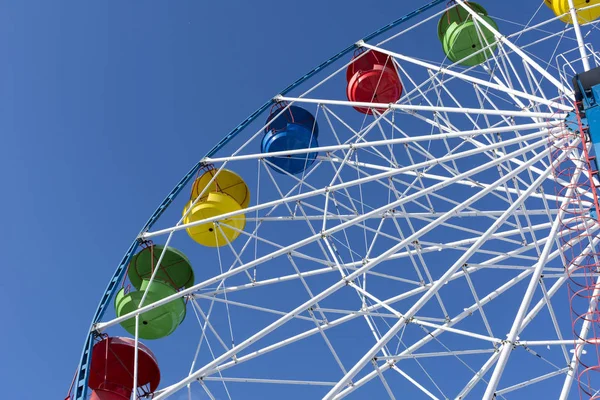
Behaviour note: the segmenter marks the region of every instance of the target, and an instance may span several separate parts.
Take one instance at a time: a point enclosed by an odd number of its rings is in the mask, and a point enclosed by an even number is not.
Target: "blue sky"
[[[5,248],[0,294],[4,312],[0,340],[4,398],[60,398],[66,394],[92,314],[113,270],[141,226],[180,177],[229,130],[279,90],[328,57],[377,28],[426,2],[380,1],[376,3],[356,0],[285,2],[259,1],[96,1],[24,1],[0,1],[0,130],[2,137],[0,156],[4,194],[0,199],[3,214],[0,238]],[[520,1],[506,0],[504,6],[517,8]],[[35,394],[27,389],[33,384],[37,389]]]

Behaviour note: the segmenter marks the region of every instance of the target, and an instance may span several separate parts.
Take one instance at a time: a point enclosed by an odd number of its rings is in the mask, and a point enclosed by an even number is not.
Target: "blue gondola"
[[[269,153],[283,151],[294,150],[318,147],[318,125],[313,115],[308,111],[300,107],[295,106],[291,106],[282,112],[284,105],[278,105],[271,113],[266,123],[265,134],[261,143],[261,149],[262,153]],[[284,171],[291,174],[298,174],[304,171],[314,163],[318,153],[308,153],[271,157],[266,159],[276,166],[275,171],[280,172]]]

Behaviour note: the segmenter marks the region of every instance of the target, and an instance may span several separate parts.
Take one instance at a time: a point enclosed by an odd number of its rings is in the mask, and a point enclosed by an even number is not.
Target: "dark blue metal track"
[[[128,263],[140,244],[137,238],[131,245],[123,257],[112,277],[100,301],[94,316],[84,345],[76,375],[73,397],[74,400],[87,400],[87,388],[88,374],[94,338],[94,327],[102,318],[107,307],[117,290],[119,282],[123,279]],[[140,234],[149,230],[201,167],[203,161],[199,161],[177,184],[154,212],[150,218],[143,227]],[[250,115],[223,138],[207,153],[205,157],[211,157],[233,139],[251,123],[274,104],[275,100],[271,99]],[[363,38],[362,41],[366,42],[375,38],[393,28],[442,3],[447,0],[435,0],[397,19]],[[336,61],[350,53],[357,47],[354,43],[319,65],[284,89],[280,94],[285,95]]]

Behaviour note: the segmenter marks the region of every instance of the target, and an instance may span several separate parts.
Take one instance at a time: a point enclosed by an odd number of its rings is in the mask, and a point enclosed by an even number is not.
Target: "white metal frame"
[[[257,203],[243,210],[186,224],[183,217],[142,235],[141,239],[164,240],[165,245],[175,243],[185,229],[204,223],[215,223],[215,234],[223,234],[224,219],[245,215],[248,225],[236,241],[216,250],[216,271],[188,289],[151,304],[141,304],[135,312],[97,324],[94,329],[100,332],[173,300],[186,297],[198,322],[200,335],[188,375],[156,392],[154,399],[164,399],[186,387],[191,400],[195,381],[209,398],[217,398],[220,390],[231,399],[235,384],[322,386],[324,399],[338,399],[379,382],[381,393],[394,400],[401,391],[400,382],[426,398],[463,398],[484,385],[483,399],[500,398],[541,382],[563,378],[561,400],[571,393],[577,355],[584,351],[584,343],[576,343],[564,333],[564,308],[552,299],[567,283],[561,239],[570,233],[560,224],[564,216],[561,207],[575,191],[592,206],[594,196],[575,188],[556,194],[548,189],[570,183],[554,174],[561,163],[573,163],[581,168],[570,180],[578,183],[586,168],[584,157],[575,150],[580,138],[567,132],[563,121],[571,109],[572,91],[549,65],[540,65],[529,51],[544,41],[556,41],[557,49],[565,36],[575,41],[584,71],[590,68],[586,37],[578,23],[572,0],[570,14],[577,23],[558,34],[518,44],[523,35],[537,32],[558,17],[504,35],[459,1],[479,26],[494,32],[498,51],[487,64],[472,69],[432,62],[400,53],[392,44],[434,20],[440,13],[426,18],[376,45],[360,42],[357,46],[389,55],[407,91],[398,103],[388,104],[311,97],[347,68],[348,62],[320,81],[294,95],[279,96],[275,99],[317,111],[322,133],[326,130],[336,144],[269,154],[302,158],[316,150],[320,155],[312,168],[299,176],[288,175],[255,150],[265,127],[259,125],[242,145],[204,161],[217,166],[216,177],[225,168],[253,165],[257,173]],[[235,376],[237,366],[319,336],[335,365],[338,380]],[[558,349],[562,364],[534,372],[524,371],[519,382],[505,382],[500,379],[515,353],[545,346]],[[457,393],[448,393],[424,365],[429,359],[458,360],[469,372]],[[363,320],[372,342],[350,363],[336,340],[336,331]],[[304,295],[286,309],[274,301],[268,306],[253,302],[251,293],[296,284]],[[238,341],[232,309],[261,313],[274,319]],[[519,293],[518,310],[506,331],[499,330],[492,307],[504,293]],[[525,328],[541,319],[546,310],[553,330],[548,337],[529,337]],[[265,233],[268,226],[277,229],[300,226],[307,234],[292,242]],[[457,313],[444,288],[463,284],[465,307]],[[293,323],[308,324],[298,332],[286,331],[286,337],[264,345],[258,342]],[[347,116],[352,107],[372,107],[375,115],[358,123]],[[581,258],[597,251],[598,237],[588,242],[583,237]],[[481,283],[481,275],[503,273],[492,289]],[[390,296],[376,284],[383,280],[403,287]],[[226,317],[227,329],[221,329],[213,322],[219,309]],[[447,263],[440,272],[435,253],[449,254]],[[275,275],[260,275],[276,261],[282,270]],[[571,220],[595,235],[597,224]],[[348,296],[346,305],[329,305],[328,300]],[[369,190],[386,192],[385,202],[368,194]],[[396,122],[411,117],[418,131]],[[474,347],[452,348],[453,337]],[[437,232],[452,232],[460,237],[434,238]],[[483,364],[466,360],[479,355],[489,356]],[[482,329],[471,329],[465,322],[478,319]],[[392,269],[400,261],[405,263],[407,273]],[[328,283],[323,288],[315,284],[316,278]],[[432,351],[432,342],[447,349]],[[133,382],[137,383],[137,351]],[[581,337],[586,337],[589,327],[583,326]]]

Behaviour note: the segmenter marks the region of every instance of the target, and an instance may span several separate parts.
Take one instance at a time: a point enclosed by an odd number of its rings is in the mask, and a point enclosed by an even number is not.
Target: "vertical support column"
[[[572,21],[577,41],[580,54],[582,58],[583,67],[586,72],[590,70],[590,65],[587,53],[583,39],[577,14],[576,9],[574,5],[574,0],[568,0]]]

